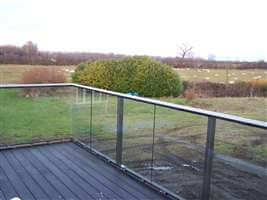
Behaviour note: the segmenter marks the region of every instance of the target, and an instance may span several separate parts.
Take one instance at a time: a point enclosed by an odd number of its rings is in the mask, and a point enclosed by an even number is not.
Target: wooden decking
[[[64,143],[60,144],[54,144],[0,151],[0,200],[8,200],[14,197],[18,197],[24,200],[39,199],[82,199],[80,200],[95,199],[101,200],[108,199],[137,199],[142,200],[149,199],[166,199],[144,185],[135,181],[91,154],[73,143]]]

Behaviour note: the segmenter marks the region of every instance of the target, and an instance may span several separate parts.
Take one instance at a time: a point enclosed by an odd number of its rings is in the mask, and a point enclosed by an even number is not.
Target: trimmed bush
[[[172,68],[165,64],[155,61],[148,57],[140,56],[136,56],[134,57],[129,57],[118,60],[104,60],[80,64],[73,75],[73,81],[82,84],[110,90],[124,93],[135,92],[142,96],[152,97],[171,96],[178,96],[182,89],[182,84],[180,79],[177,73],[172,70]]]

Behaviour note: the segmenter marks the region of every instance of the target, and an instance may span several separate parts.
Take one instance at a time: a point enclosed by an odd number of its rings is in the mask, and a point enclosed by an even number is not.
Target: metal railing
[[[140,178],[140,176],[123,165],[122,159],[123,155],[124,119],[124,109],[125,105],[124,101],[129,100],[133,101],[152,105],[154,109],[152,112],[153,117],[152,136],[152,142],[151,147],[152,155],[150,167],[152,169],[154,164],[155,132],[156,108],[159,107],[185,112],[195,115],[207,117],[208,121],[207,126],[204,163],[202,188],[201,195],[201,199],[204,200],[210,199],[211,191],[212,168],[214,155],[214,146],[216,130],[216,123],[217,119],[226,121],[266,130],[267,130],[267,122],[249,119],[227,114],[209,111],[201,109],[189,107],[187,106],[164,102],[157,100],[140,97],[133,96],[116,92],[108,91],[107,90],[70,83],[64,83],[60,84],[18,84],[0,85],[0,89],[25,88],[64,87],[68,87],[77,88],[84,91],[89,91],[90,97],[90,122],[89,124],[90,128],[89,147],[88,148],[92,150],[92,140],[93,129],[92,131],[93,106],[92,102],[93,92],[104,94],[110,96],[117,98],[116,110],[117,108],[116,137],[116,145],[115,160],[114,162],[120,169],[128,171]],[[179,199],[183,199],[182,197],[167,190],[158,185],[151,180],[144,178],[144,180],[147,184],[151,184],[153,187],[158,188],[165,193],[171,197]]]

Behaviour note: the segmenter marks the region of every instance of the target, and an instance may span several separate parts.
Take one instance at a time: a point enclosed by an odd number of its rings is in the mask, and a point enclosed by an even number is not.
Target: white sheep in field
[[[257,77],[253,77],[253,79],[257,80],[262,78],[262,76],[255,76]]]

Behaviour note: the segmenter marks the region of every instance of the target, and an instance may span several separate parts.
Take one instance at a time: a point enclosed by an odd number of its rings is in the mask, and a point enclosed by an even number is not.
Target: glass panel
[[[1,125],[0,136],[0,145],[3,146],[15,144],[17,143],[16,140],[20,137],[19,133],[17,129],[19,128],[29,133],[29,127],[26,125],[29,124],[29,120],[27,118],[23,113],[20,108],[19,101],[22,98],[18,95],[22,92],[21,91],[20,89],[0,89],[0,121]],[[17,121],[16,123],[14,122]]]
[[[59,139],[65,138],[71,136],[71,104],[72,90],[69,88],[35,88],[31,89],[0,89],[0,103],[1,107],[0,112],[0,121],[2,122],[2,126],[0,142],[5,145],[28,143]]]
[[[33,136],[32,139],[34,143],[40,140],[52,140],[66,138],[71,138],[71,107],[73,92],[73,88],[54,88],[56,87],[50,88],[42,88],[34,89],[35,96],[32,103],[33,107],[32,112],[32,116],[38,118],[33,120],[31,128]]]
[[[154,165],[152,171],[152,180],[157,183],[168,189],[172,192],[186,199],[200,199],[203,177],[204,160],[207,128],[207,117],[204,117],[188,113],[170,109],[157,106],[156,109],[156,123],[154,153]]]
[[[80,140],[85,143],[88,144],[90,143],[90,138],[91,108],[91,91],[89,90],[82,89],[78,88],[74,88],[74,92],[72,108],[72,133],[75,138]]]
[[[93,148],[108,156],[113,159],[115,159],[116,145],[116,135],[117,115],[117,97],[115,97],[101,93],[97,92],[93,92],[92,101],[92,148]]]
[[[152,155],[153,130],[154,106],[152,105],[125,99],[124,102],[124,122],[123,145],[123,153],[122,164],[146,177],[150,179],[150,171]]]
[[[217,120],[217,125],[215,139],[215,158],[213,162],[212,185],[212,198],[217,200],[224,199],[265,200],[267,196],[266,186],[267,180],[267,135],[266,130],[251,127],[221,120]]]

